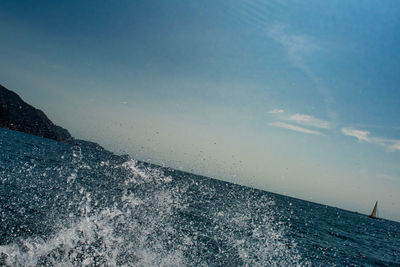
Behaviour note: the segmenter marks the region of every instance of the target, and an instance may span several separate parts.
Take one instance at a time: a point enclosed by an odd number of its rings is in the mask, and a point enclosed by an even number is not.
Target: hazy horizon
[[[329,2],[313,1],[308,3],[279,1],[207,1],[197,2],[171,1],[122,1],[117,3],[68,1],[2,1],[0,5],[2,42],[1,43],[0,84],[17,93],[27,102],[44,111],[53,122],[68,129],[74,137],[93,141],[118,154],[130,154],[133,158],[298,198],[368,214],[377,199],[380,216],[400,222],[400,65],[400,38],[396,31],[400,25],[400,6],[394,1],[366,1],[362,3],[334,1]]]

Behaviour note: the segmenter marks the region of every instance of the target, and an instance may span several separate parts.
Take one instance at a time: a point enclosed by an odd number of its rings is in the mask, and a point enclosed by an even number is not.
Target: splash
[[[51,187],[55,195],[46,195],[38,189],[42,198],[38,199],[48,208],[41,225],[38,218],[23,216],[19,223],[24,223],[26,219],[33,220],[37,228],[46,229],[42,232],[32,230],[31,234],[18,236],[0,247],[0,264],[10,266],[92,266],[97,265],[120,266],[187,266],[236,265],[249,266],[306,264],[297,251],[295,242],[285,239],[285,224],[280,222],[272,207],[276,204],[266,195],[256,198],[251,190],[221,182],[142,163],[131,159],[124,161],[102,155],[93,155],[100,152],[87,151],[75,146],[62,159],[51,166],[45,161],[27,163],[19,177],[25,184],[36,188],[53,183]],[[33,209],[32,199],[24,201]],[[14,203],[16,207],[22,203]]]

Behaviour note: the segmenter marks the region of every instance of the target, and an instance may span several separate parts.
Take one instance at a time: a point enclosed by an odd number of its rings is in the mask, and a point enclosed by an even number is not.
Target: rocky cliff
[[[52,123],[48,118],[41,110],[37,109],[23,101],[17,94],[0,85],[0,127],[23,132],[59,141],[68,142],[74,140],[73,139],[67,130]]]

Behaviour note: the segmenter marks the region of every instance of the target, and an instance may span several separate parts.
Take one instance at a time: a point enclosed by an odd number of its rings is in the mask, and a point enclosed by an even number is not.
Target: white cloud
[[[285,111],[282,109],[274,109],[266,113],[273,114],[277,114],[282,113]]]
[[[300,124],[303,124],[315,127],[327,129],[331,127],[329,122],[315,118],[315,117],[308,115],[296,113],[296,114],[290,116],[290,120],[294,121]]]
[[[370,133],[368,131],[356,130],[348,128],[342,128],[341,131],[344,135],[350,136],[354,137],[358,139],[358,141],[363,141],[372,143],[369,137],[369,135]]]
[[[321,133],[317,131],[312,130],[298,126],[282,122],[273,122],[268,124],[271,126],[278,127],[294,131],[304,133],[316,135],[321,135]]]
[[[341,131],[344,135],[349,136],[356,137],[359,142],[363,141],[364,142],[370,143],[382,146],[386,148],[387,150],[392,151],[400,150],[400,140],[376,137],[370,136],[370,132],[369,131],[365,131],[348,128],[342,128]]]
[[[400,140],[392,140],[392,144],[387,148],[392,151],[399,150],[400,150]]]

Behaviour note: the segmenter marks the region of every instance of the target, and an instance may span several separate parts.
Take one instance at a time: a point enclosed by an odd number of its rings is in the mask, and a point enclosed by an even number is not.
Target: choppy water
[[[400,265],[400,224],[385,220],[373,220],[363,215],[207,178],[139,162],[126,157],[116,156],[91,143],[83,142],[74,146],[0,128],[0,265],[17,266],[78,266],[115,265],[138,266],[248,266],[339,265]]]

